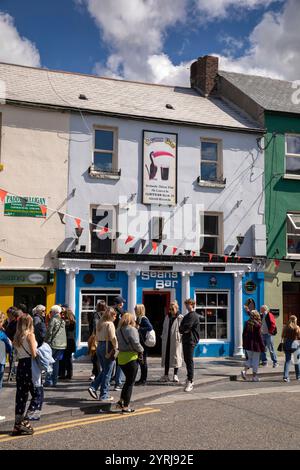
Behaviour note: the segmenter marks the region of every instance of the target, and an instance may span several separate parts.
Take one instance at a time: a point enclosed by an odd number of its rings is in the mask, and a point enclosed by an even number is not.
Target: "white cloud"
[[[270,4],[281,0],[196,0],[196,4],[199,10],[207,15],[205,19],[208,20],[222,19],[229,14],[229,9],[233,8],[240,11],[243,10],[248,10],[263,7],[267,8]]]
[[[13,18],[8,14],[0,12],[0,61],[5,62],[33,66],[40,66],[40,58],[38,50],[32,42],[25,38],[20,36],[14,24]]]

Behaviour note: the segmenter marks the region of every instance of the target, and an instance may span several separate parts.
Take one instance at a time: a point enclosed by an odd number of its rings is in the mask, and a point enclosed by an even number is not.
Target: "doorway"
[[[14,305],[17,306],[20,304],[25,304],[27,308],[27,313],[31,314],[32,310],[35,306],[40,304],[46,306],[46,288],[38,287],[14,287]]]
[[[149,349],[150,355],[155,356],[160,356],[162,351],[162,343],[161,338],[165,316],[169,310],[170,306],[170,301],[171,295],[170,291],[143,291],[143,302],[146,311],[146,315],[151,323],[156,334],[156,343],[155,347]]]
[[[300,324],[300,282],[283,282],[283,324],[287,324],[288,320],[291,315],[297,315],[298,324]]]

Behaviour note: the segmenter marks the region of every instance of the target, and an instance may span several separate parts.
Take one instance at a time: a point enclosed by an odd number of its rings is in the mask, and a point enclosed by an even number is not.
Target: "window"
[[[196,291],[196,311],[199,315],[200,319],[200,339],[211,340],[228,340],[228,326],[229,318],[228,320],[229,304],[229,296],[228,292],[216,291]]]
[[[222,215],[213,213],[205,213],[202,219],[204,223],[204,227],[200,227],[202,232],[200,238],[200,252],[203,253],[219,254],[223,252],[222,234],[221,225],[221,219]]]
[[[151,218],[150,227],[150,236],[151,240],[160,242],[165,238],[163,234],[164,222],[164,218],[162,217],[153,217]]]
[[[89,319],[91,315],[95,312],[97,304],[99,300],[104,300],[108,306],[112,306],[114,303],[114,297],[121,294],[121,289],[116,289],[114,290],[95,290],[97,291],[83,290],[81,292],[81,314],[80,337],[80,342],[87,342],[89,335]]]
[[[300,256],[300,213],[288,213],[287,216],[287,255],[296,256]]]
[[[116,130],[112,129],[95,129],[93,160],[94,170],[106,172],[111,172],[116,170],[116,146],[117,148],[116,139]]]
[[[286,175],[295,175],[300,176],[300,135],[286,135]]]
[[[96,207],[92,207],[91,212],[92,223],[91,228],[91,252],[98,253],[112,253],[113,249],[113,237],[115,234],[115,229],[116,225],[115,220],[115,209],[111,206],[100,206]],[[105,232],[101,233],[102,227],[109,229],[105,234]]]
[[[215,140],[211,140],[201,139],[201,181],[209,181],[214,182],[221,181],[222,177],[222,161],[221,157],[222,153],[221,146],[221,141]]]

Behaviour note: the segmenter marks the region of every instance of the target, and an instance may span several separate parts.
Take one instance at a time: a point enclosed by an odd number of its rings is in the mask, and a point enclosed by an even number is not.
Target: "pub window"
[[[286,175],[300,176],[300,135],[293,135],[289,134],[291,135],[286,135],[286,171]]]
[[[222,214],[210,213],[204,213],[203,223],[201,227],[200,246],[200,253],[206,253],[219,254],[223,252],[222,227]]]
[[[111,172],[117,169],[117,129],[101,128],[96,128],[94,132],[94,139],[93,162],[93,166],[94,170],[106,172]]]
[[[91,230],[91,252],[98,253],[112,253],[114,247],[113,238],[115,234],[115,209],[111,206],[100,206],[96,207],[91,207],[91,217],[92,221]],[[103,227],[107,229],[107,232],[101,233]]]
[[[206,181],[216,182],[222,180],[222,150],[221,141],[217,140],[207,139],[201,139],[201,167],[200,171],[201,177],[201,181]]]
[[[287,216],[287,255],[291,257],[300,257],[300,213],[288,213]]]
[[[196,291],[196,312],[198,313],[200,321],[200,339],[211,340],[209,339],[222,340],[228,340],[229,306],[229,296],[228,292],[218,291]]]

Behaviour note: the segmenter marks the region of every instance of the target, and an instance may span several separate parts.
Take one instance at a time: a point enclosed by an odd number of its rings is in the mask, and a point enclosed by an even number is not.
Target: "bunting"
[[[177,250],[177,247],[173,247],[172,252],[172,253],[174,256]]]
[[[134,239],[134,237],[129,235],[128,234],[127,240],[126,238],[125,244],[127,244],[133,241]]]
[[[79,218],[75,218],[75,221],[78,228],[82,227],[81,226],[81,219]]]
[[[61,213],[62,212],[57,212],[59,216],[61,223],[65,225],[66,223],[64,221],[65,214]]]
[[[274,259],[274,263],[276,268],[278,268],[280,264],[280,260],[278,259]]]
[[[209,253],[208,257],[209,255],[209,262],[211,262],[213,257],[213,254],[211,253]]]
[[[40,205],[41,210],[43,217],[47,218],[46,217],[47,213],[47,206],[43,205]]]
[[[157,250],[158,244],[157,242],[153,241],[152,242],[152,248],[155,252]]]
[[[0,189],[0,198],[3,203],[7,194],[8,194],[7,191],[6,191],[2,189]]]

